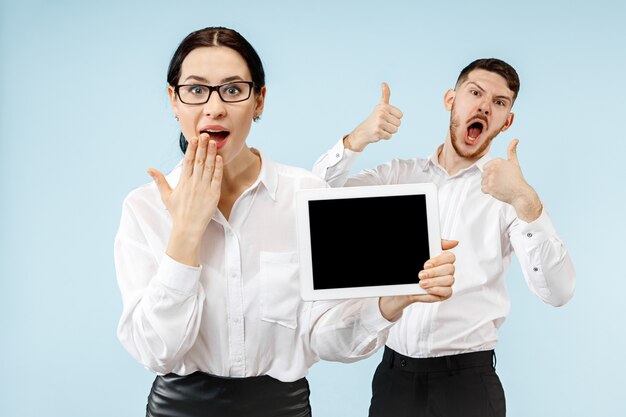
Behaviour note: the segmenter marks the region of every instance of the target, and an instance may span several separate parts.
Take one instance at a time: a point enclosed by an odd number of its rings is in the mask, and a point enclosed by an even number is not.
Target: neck
[[[233,193],[241,192],[250,186],[258,177],[261,167],[261,160],[259,155],[255,153],[245,145],[237,157],[224,166],[223,176],[221,189],[223,193]]]
[[[261,167],[261,160],[259,155],[253,152],[246,145],[242,150],[236,157],[236,158],[225,165],[222,179],[220,199],[218,204],[218,208],[226,219],[229,220],[231,211],[234,204],[241,194],[257,180]]]
[[[458,154],[452,144],[452,139],[449,132],[448,133],[446,139],[438,154],[438,164],[451,176],[466,168],[467,168],[473,164],[484,155],[481,155],[473,157],[465,157]]]

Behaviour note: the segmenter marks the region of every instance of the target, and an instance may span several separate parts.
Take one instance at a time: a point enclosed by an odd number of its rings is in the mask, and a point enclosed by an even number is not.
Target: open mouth
[[[469,143],[473,143],[476,142],[482,133],[484,129],[484,123],[483,121],[477,120],[472,123],[468,126],[467,133],[467,139]]]
[[[205,133],[209,135],[209,140],[213,140],[216,141],[217,147],[221,147],[227,138],[229,136],[230,132],[225,130],[203,130],[199,133]]]

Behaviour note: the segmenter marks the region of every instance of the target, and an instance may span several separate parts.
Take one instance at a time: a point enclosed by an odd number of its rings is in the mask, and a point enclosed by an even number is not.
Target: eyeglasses
[[[204,104],[208,102],[213,91],[217,91],[220,98],[223,102],[230,103],[241,102],[247,100],[250,96],[255,83],[251,81],[237,81],[215,86],[196,84],[191,84],[177,85],[174,90],[183,104],[196,105]]]

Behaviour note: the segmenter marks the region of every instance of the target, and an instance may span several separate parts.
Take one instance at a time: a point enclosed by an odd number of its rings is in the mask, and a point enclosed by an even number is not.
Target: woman
[[[116,269],[124,305],[118,331],[119,340],[135,359],[157,374],[148,401],[147,416],[310,416],[308,383],[304,377],[309,367],[319,359],[354,361],[374,353],[385,341],[388,329],[401,314],[403,308],[415,301],[439,301],[451,296],[453,254],[445,253],[430,261],[432,268],[420,273],[429,294],[420,296],[308,303],[299,298],[295,226],[294,191],[300,188],[324,187],[326,183],[306,171],[274,163],[245,144],[252,122],[262,114],[266,90],[262,62],[250,44],[237,32],[224,28],[207,28],[188,34],[175,52],[168,70],[168,92],[171,106],[182,131],[180,142],[185,158],[167,177],[152,168],[149,172],[155,182],[133,190],[125,200],[115,247]]]

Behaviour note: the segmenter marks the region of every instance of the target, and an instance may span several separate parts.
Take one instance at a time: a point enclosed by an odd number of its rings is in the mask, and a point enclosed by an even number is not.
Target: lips
[[[229,130],[222,126],[213,125],[211,126],[207,126],[200,130],[200,134],[205,133],[209,135],[209,140],[214,140],[216,143],[218,149],[222,147],[226,142],[230,134]]]
[[[474,144],[480,137],[482,133],[485,129],[488,122],[482,118],[484,117],[477,118],[479,117],[474,117],[468,121],[469,125],[467,129],[466,141],[470,144]]]

